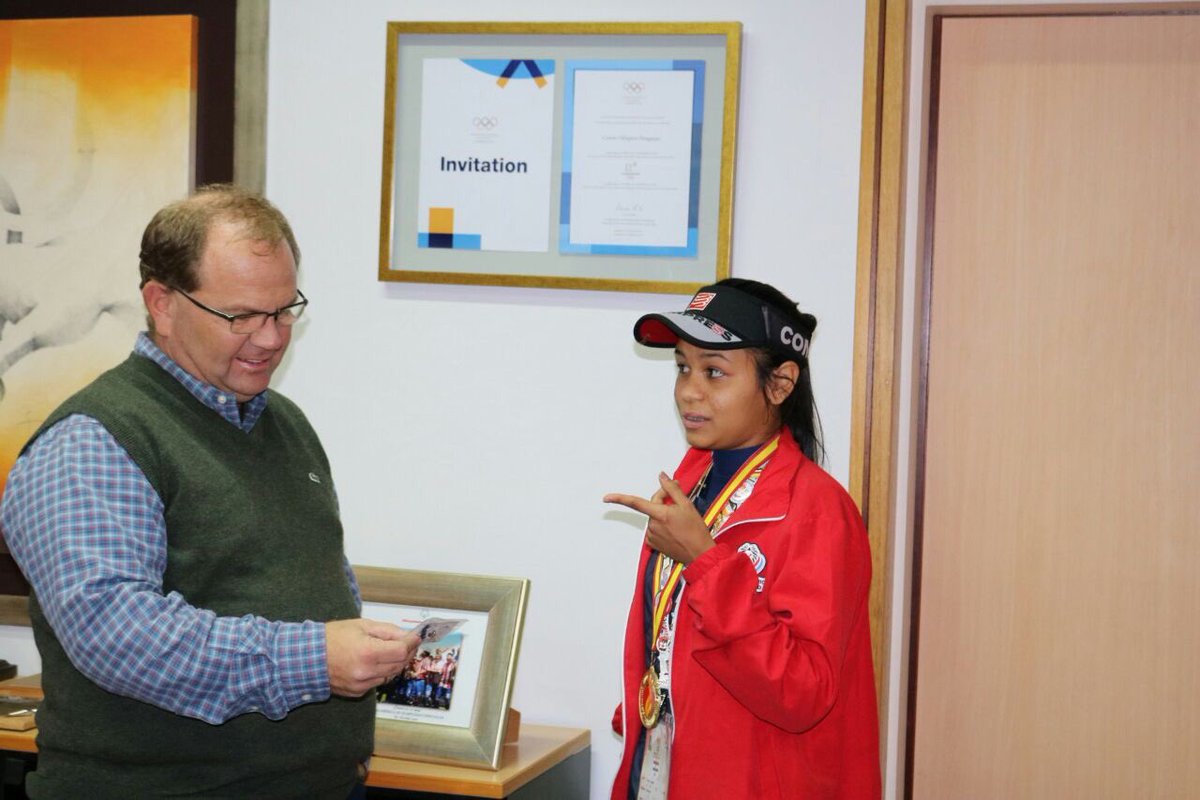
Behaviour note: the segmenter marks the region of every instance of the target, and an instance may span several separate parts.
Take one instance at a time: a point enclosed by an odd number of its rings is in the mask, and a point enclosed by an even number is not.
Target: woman
[[[867,610],[871,556],[860,515],[846,492],[816,464],[822,452],[806,354],[817,322],[775,288],[750,280],[728,279],[700,290],[682,313],[648,314],[637,321],[633,335],[643,345],[676,349],[675,400],[690,448],[672,479],[662,473],[652,499],[614,493],[603,498],[649,516],[624,647],[624,697],[613,724],[624,737],[624,753],[611,796],[616,800],[720,798],[875,798],[880,792],[877,716]]]

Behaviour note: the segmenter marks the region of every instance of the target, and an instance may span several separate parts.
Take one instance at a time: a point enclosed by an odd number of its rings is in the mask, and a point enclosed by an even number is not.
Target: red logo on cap
[[[704,310],[715,297],[715,293],[711,292],[702,292],[696,294],[688,306],[686,310],[693,310],[697,311]]]

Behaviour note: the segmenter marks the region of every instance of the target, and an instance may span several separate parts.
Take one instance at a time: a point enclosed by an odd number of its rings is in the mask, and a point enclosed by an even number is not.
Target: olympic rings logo
[[[493,116],[481,117],[478,116],[473,118],[472,122],[475,128],[483,130],[490,130],[497,126],[498,122],[497,118]]]
[[[628,94],[640,94],[645,90],[645,86],[643,82],[633,81],[626,81],[623,85],[624,91]]]

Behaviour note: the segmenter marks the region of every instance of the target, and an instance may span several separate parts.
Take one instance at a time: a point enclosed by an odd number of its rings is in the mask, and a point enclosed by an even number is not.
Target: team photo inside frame
[[[364,602],[363,616],[420,631],[423,642],[404,673],[378,690],[375,755],[493,769],[499,769],[530,583],[525,579],[358,566],[354,568]]]
[[[379,265],[379,280],[685,293],[728,276],[741,28],[738,22],[654,23],[390,23],[388,27]]]

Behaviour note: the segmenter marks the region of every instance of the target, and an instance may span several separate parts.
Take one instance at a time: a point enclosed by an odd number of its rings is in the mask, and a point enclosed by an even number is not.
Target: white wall
[[[812,360],[833,473],[844,481],[848,462],[864,3],[848,2],[611,1],[602,6],[515,0],[503,4],[470,0],[449,3],[289,1],[271,3],[267,194],[289,215],[303,248],[302,287],[312,300],[311,313],[278,386],[308,411],[333,461],[353,562],[373,565],[529,577],[533,588],[513,701],[526,721],[590,728],[593,734],[593,797],[607,796],[619,749],[608,723],[619,697],[618,654],[641,532],[636,516],[610,511],[599,499],[608,490],[652,492],[656,471],[673,468],[685,446],[671,406],[671,358],[635,347],[629,331],[640,312],[682,308],[683,296],[488,287],[383,284],[376,280],[386,33],[388,20],[740,20],[745,25],[734,217],[733,274],[774,282],[820,319]]]

